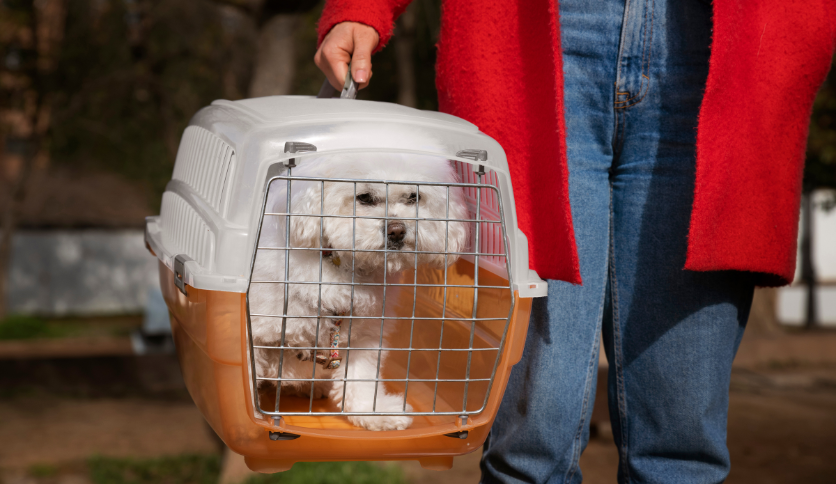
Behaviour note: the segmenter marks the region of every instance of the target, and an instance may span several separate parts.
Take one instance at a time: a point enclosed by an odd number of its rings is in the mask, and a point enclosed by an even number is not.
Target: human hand
[[[364,24],[353,22],[343,22],[334,26],[324,39],[314,57],[315,64],[320,68],[334,88],[341,91],[344,86],[348,63],[351,62],[352,76],[361,89],[367,86],[372,75],[371,64],[371,53],[378,46],[379,36],[375,29]]]

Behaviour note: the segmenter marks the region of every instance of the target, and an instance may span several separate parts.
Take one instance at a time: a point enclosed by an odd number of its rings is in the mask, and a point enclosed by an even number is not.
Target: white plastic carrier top
[[[287,159],[294,158],[299,165],[306,157],[353,152],[397,152],[443,157],[456,162],[463,183],[474,183],[476,179],[472,171],[482,164],[488,173],[486,182],[495,185],[501,195],[508,241],[483,241],[501,248],[507,243],[511,282],[521,298],[545,296],[547,285],[529,268],[527,238],[518,228],[506,155],[501,146],[471,123],[451,115],[414,109],[395,104],[345,99],[321,99],[299,96],[274,96],[236,101],[217,100],[196,114],[183,134],[172,177],[163,196],[161,215],[147,218],[145,241],[163,263],[182,278],[182,282],[199,289],[247,293],[266,182]],[[316,147],[316,152],[285,153],[286,142],[307,143]],[[487,154],[486,159],[478,160],[462,157],[465,150],[478,150]]]

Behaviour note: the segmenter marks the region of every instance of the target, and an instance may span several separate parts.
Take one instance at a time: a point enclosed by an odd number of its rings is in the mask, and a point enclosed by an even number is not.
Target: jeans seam
[[[610,197],[611,201],[610,216],[610,279],[612,306],[613,348],[614,362],[609,363],[615,367],[617,391],[618,409],[619,413],[618,417],[622,443],[619,449],[622,465],[624,472],[625,482],[630,482],[628,459],[628,433],[626,413],[626,392],[624,386],[622,339],[618,309],[619,305],[615,259],[614,225],[614,210],[612,206],[612,186],[610,186]]]
[[[639,93],[635,96],[629,98],[622,101],[615,101],[614,104],[615,109],[625,109],[635,105],[643,100],[650,88],[650,79],[646,74],[649,70],[650,60],[651,62],[653,33],[653,29],[655,13],[655,0],[652,1],[650,11],[650,44],[647,40],[647,28],[645,28],[644,34],[642,59],[641,68],[642,72]],[[648,11],[648,4],[649,0],[645,0],[645,20],[642,27],[647,27]],[[645,78],[648,82],[648,86],[645,90]],[[640,95],[640,97],[631,103],[629,102]],[[621,53],[619,50],[619,66],[620,62]]]
[[[581,443],[583,432],[587,422],[587,415],[589,411],[590,397],[592,389],[592,377],[594,373],[596,358],[600,358],[601,334],[601,325],[606,299],[606,284],[601,293],[601,297],[597,313],[595,337],[593,341],[587,368],[583,402],[581,412],[581,417],[573,441],[572,460],[564,479],[568,484],[580,468],[579,464],[581,453]],[[610,188],[610,208],[612,205],[612,191]],[[604,258],[607,263],[609,258]]]
[[[593,344],[587,369],[583,403],[581,411],[581,417],[573,441],[573,451],[572,460],[567,474],[565,478],[566,482],[570,482],[579,468],[579,463],[581,452],[581,446],[580,444],[586,423],[590,397],[592,386],[592,376],[597,354],[595,349],[600,348],[600,323],[599,326]],[[599,305],[598,320],[600,322],[603,311],[605,296],[605,291],[602,291],[601,305]]]
[[[645,4],[644,8],[645,12],[645,18],[643,24],[645,28],[643,39],[643,47],[641,67],[642,71],[642,77],[639,91],[640,95],[644,89],[644,80],[647,76],[644,76],[645,70],[645,65],[649,65],[649,58],[646,64],[646,55],[649,56],[650,50],[648,49],[647,38],[647,28],[646,30],[648,15],[648,8],[647,8],[649,0],[645,0]],[[616,101],[615,105],[627,103],[639,95],[638,94],[621,101]],[[651,14],[651,42],[652,40],[652,26],[653,18]],[[641,101],[641,97],[637,102]]]

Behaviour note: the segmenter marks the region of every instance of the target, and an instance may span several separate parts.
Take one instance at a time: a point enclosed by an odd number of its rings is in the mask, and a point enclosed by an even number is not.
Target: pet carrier
[[[533,297],[545,296],[546,283],[528,268],[527,240],[517,225],[506,155],[499,144],[466,121],[444,114],[367,101],[277,96],[239,101],[217,101],[197,113],[183,134],[171,180],[163,196],[160,216],[148,217],[145,237],[148,248],[159,260],[160,283],[169,309],[176,348],[188,390],[210,425],[232,450],[245,456],[249,468],[267,473],[286,470],[296,461],[379,460],[418,460],[424,468],[449,469],[454,457],[476,450],[485,441],[513,366],[521,357]],[[360,243],[370,229],[383,226],[383,246]],[[310,243],[299,243],[291,232],[312,221]],[[425,176],[429,165],[444,167],[449,178],[440,180]],[[393,230],[405,238],[414,232],[412,246],[393,244]],[[342,295],[349,295],[349,306],[339,310],[329,306]],[[381,168],[362,171],[375,160],[383,160]],[[340,246],[331,230],[349,236]],[[305,296],[312,310],[298,310]],[[363,372],[359,370],[361,360],[372,365]]]

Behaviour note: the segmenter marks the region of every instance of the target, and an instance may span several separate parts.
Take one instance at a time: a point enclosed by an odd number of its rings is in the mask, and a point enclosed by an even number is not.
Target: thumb
[[[379,37],[376,31],[371,28],[354,29],[354,50],[352,56],[351,64],[352,76],[362,89],[367,86],[372,76],[372,68],[371,59],[372,51],[376,48],[379,41]]]

